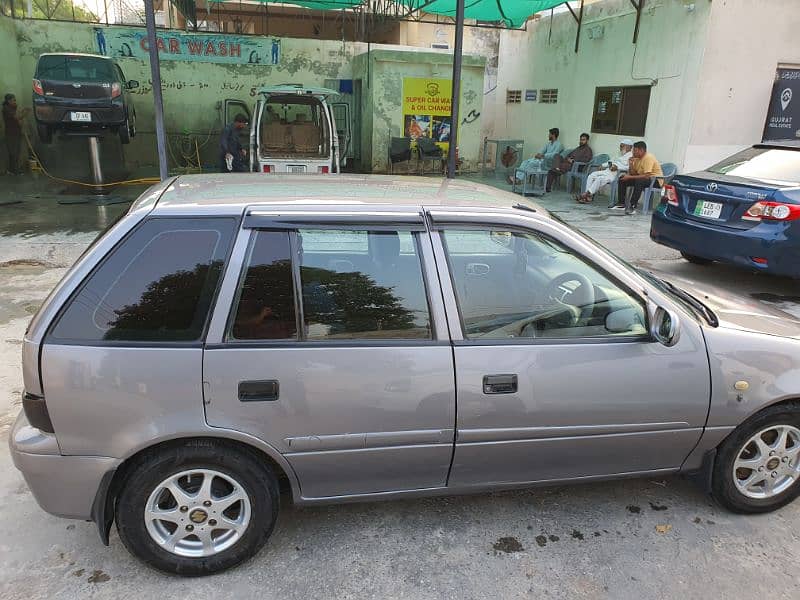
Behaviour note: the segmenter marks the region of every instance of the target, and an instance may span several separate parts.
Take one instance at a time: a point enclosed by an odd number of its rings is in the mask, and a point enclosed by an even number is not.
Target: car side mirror
[[[652,313],[650,332],[654,339],[665,346],[669,347],[673,346],[678,342],[680,329],[677,315],[673,312],[658,305]]]
[[[127,85],[127,89],[132,90],[140,87],[140,85],[139,81],[135,80],[129,80],[126,85]]]
[[[624,308],[607,313],[605,320],[605,329],[611,333],[642,333],[643,328],[641,308],[637,310],[633,308]]]

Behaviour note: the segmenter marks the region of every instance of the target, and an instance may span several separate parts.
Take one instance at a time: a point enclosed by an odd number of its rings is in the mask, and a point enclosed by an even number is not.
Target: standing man
[[[602,186],[609,184],[616,185],[616,181],[619,175],[628,171],[629,166],[629,162],[632,156],[633,141],[626,138],[621,141],[619,148],[620,156],[613,161],[609,161],[608,168],[590,173],[587,178],[586,192],[576,198],[579,203],[587,204],[593,201],[593,197]]]
[[[508,180],[510,184],[514,185],[516,179],[517,184],[521,183],[521,180],[529,170],[535,167],[548,167],[552,165],[553,159],[563,151],[563,145],[558,139],[561,131],[556,127],[549,129],[548,137],[548,141],[543,147],[540,152],[535,154],[533,158],[523,161],[517,169],[514,175],[509,175]]]
[[[15,175],[23,173],[20,169],[21,143],[22,141],[22,121],[27,111],[17,114],[17,104],[16,97],[12,94],[6,94],[2,106],[2,111],[9,165],[8,172]]]
[[[651,178],[656,177],[654,187],[661,189],[664,183],[662,167],[656,157],[647,151],[647,144],[643,141],[634,143],[629,166],[629,172],[619,178],[619,198],[624,199],[625,215],[633,215],[643,190],[650,186]],[[626,198],[628,186],[633,188],[630,199]]]
[[[550,192],[553,184],[560,176],[570,170],[575,162],[582,162],[587,163],[592,159],[593,153],[591,148],[588,144],[590,137],[588,133],[581,133],[579,141],[579,146],[574,149],[564,158],[559,154],[556,155],[553,162],[553,166],[548,173],[546,183],[546,192]]]
[[[245,160],[246,153],[240,142],[240,131],[246,127],[248,123],[247,118],[242,114],[238,114],[234,119],[233,123],[227,125],[223,130],[221,135],[219,147],[220,165],[221,171],[226,173],[235,172],[247,172],[248,170]]]

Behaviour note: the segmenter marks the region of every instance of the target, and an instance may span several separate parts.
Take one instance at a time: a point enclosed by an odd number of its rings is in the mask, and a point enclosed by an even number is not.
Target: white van
[[[249,145],[251,170],[266,173],[340,173],[342,158],[346,154],[350,136],[349,117],[349,104],[328,102],[329,97],[339,95],[336,91],[327,88],[305,87],[300,84],[285,84],[258,89],[258,99],[251,115],[241,101],[225,100],[226,119],[234,117],[234,111],[244,112],[251,120]],[[334,110],[341,117],[339,123],[334,115]]]

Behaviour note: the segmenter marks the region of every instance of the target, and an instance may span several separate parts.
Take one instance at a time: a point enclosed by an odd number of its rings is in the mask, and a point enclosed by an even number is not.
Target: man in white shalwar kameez
[[[586,192],[577,197],[577,201],[581,203],[588,203],[592,201],[593,197],[602,186],[609,184],[615,184],[620,173],[628,172],[629,162],[632,156],[633,141],[627,138],[622,140],[619,147],[620,151],[620,156],[613,160],[606,169],[595,171],[587,176]]]

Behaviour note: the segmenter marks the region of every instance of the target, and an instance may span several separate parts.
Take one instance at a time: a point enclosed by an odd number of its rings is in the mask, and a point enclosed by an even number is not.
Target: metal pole
[[[167,152],[163,111],[163,103],[160,70],[160,65],[156,37],[154,13],[153,0],[144,0],[146,24],[148,40],[153,95],[157,145],[159,160],[160,180],[165,180],[168,176]]]
[[[459,117],[459,108],[462,62],[463,37],[464,25],[464,0],[457,0],[456,11],[456,23],[452,78],[451,117],[451,126],[447,165],[447,178],[452,179],[455,177],[456,167],[456,154],[458,137]]]
[[[98,137],[89,137],[90,164],[92,173],[93,184],[98,185],[103,185],[103,178],[100,157],[100,153],[98,141]],[[101,189],[97,189],[96,192],[101,194]]]

